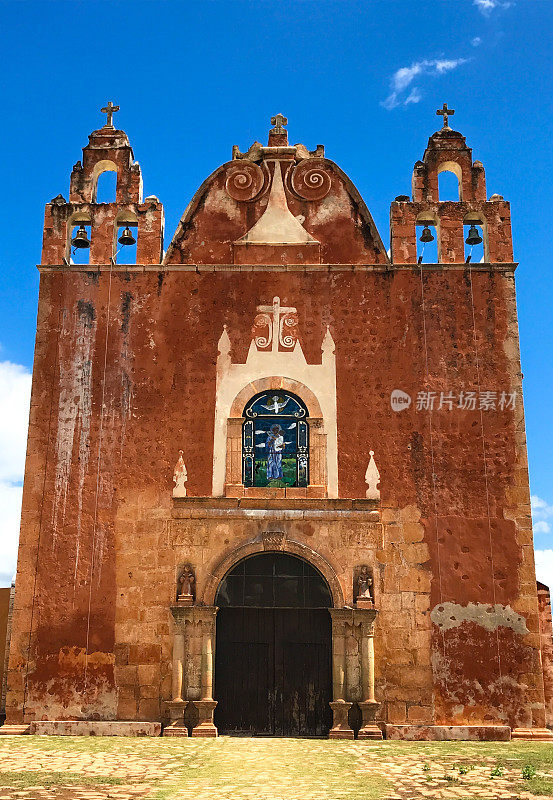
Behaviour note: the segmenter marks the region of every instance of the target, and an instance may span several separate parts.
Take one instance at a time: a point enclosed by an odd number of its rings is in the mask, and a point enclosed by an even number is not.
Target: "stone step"
[[[0,727],[0,735],[21,735],[28,734],[30,726],[27,722],[27,724],[5,724]]]
[[[553,741],[553,732],[547,728],[518,728],[512,730],[511,737],[512,740],[521,740],[544,741]]]
[[[163,731],[163,736],[176,737],[188,737],[188,729],[183,726],[166,726]]]
[[[94,736],[161,736],[161,722],[143,722],[115,720],[111,721],[73,720],[50,720],[48,721],[35,721],[30,724],[30,733],[37,735]]]

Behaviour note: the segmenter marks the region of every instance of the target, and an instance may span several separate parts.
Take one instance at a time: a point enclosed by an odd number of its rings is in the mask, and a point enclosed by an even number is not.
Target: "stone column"
[[[171,610],[174,620],[173,658],[172,665],[172,700],[165,705],[169,709],[170,723],[164,730],[164,736],[188,736],[188,731],[184,721],[184,716],[188,702],[183,697],[185,651],[185,626],[188,614],[192,609],[181,606],[172,606]]]
[[[333,684],[333,700],[330,704],[333,714],[333,724],[328,737],[334,739],[354,739],[354,733],[348,722],[348,713],[353,703],[345,700],[346,686],[346,635],[347,625],[352,623],[352,609],[329,609],[332,620],[332,650]]]
[[[192,736],[211,737],[217,737],[217,730],[213,721],[214,710],[217,704],[213,699],[213,645],[215,637],[215,623],[217,607],[202,607],[196,606],[195,611],[195,616],[201,627],[202,639],[201,668],[201,699],[192,701],[198,712],[198,722],[192,731]]]
[[[374,626],[377,613],[376,609],[354,609],[354,622],[360,626],[361,676],[361,700],[359,704],[362,715],[362,724],[358,734],[358,739],[382,739],[382,733],[376,722],[376,715],[380,707],[380,703],[376,702],[374,690]]]
[[[177,702],[182,701],[184,658],[184,633],[179,625],[175,631],[174,635],[173,652],[172,694],[172,701]]]

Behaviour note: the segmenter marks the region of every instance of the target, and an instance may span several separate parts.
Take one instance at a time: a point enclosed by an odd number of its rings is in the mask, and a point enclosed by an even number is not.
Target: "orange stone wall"
[[[171,688],[172,605],[179,566],[190,562],[196,571],[198,600],[220,561],[272,525],[332,565],[345,603],[353,603],[353,569],[364,562],[374,570],[379,613],[375,636],[377,698],[382,704],[381,719],[392,723],[544,725],[544,698],[522,400],[511,239],[494,262],[468,267],[459,256],[442,264],[417,266],[413,226],[391,231],[395,257],[400,234],[407,250],[392,264],[367,210],[346,176],[325,159],[332,186],[323,200],[299,200],[286,183],[290,209],[321,244],[321,264],[297,264],[293,250],[271,246],[269,266],[232,263],[232,242],[252,226],[267,205],[263,198],[244,208],[226,195],[220,170],[200,189],[161,264],[162,208],[157,202],[149,222],[151,239],[138,266],[111,266],[106,255],[87,268],[62,263],[66,228],[49,225],[42,267],[30,423],[7,704],[9,721],[40,719],[162,719]],[[245,363],[257,306],[275,297],[297,309],[300,343],[308,363],[319,363],[327,325],[335,344],[340,499],[250,502],[211,497],[217,344],[226,324],[234,363]],[[517,392],[515,407],[488,411],[438,408],[440,392]],[[371,449],[380,472],[381,504],[375,513],[339,503],[365,497],[365,473]],[[180,449],[188,472],[187,502],[172,502],[172,473]],[[357,641],[348,641],[350,698],[355,701]],[[394,412],[389,398],[396,388],[412,396],[410,408]],[[421,391],[437,393],[434,411],[416,409]],[[197,658],[190,656],[188,681],[197,686]],[[108,217],[92,204],[98,230]],[[57,217],[69,220],[73,206],[65,204]],[[475,193],[472,206],[486,200]]]

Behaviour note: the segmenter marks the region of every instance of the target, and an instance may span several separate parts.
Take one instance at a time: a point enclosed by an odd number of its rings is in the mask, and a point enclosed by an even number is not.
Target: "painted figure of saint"
[[[266,442],[267,450],[267,480],[283,479],[282,458],[282,453],[285,447],[284,439],[280,425],[273,425],[268,433]]]

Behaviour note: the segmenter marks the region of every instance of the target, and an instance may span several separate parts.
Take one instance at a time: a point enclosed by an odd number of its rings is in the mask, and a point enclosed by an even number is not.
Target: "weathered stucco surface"
[[[377,701],[382,702],[381,719],[391,724],[544,726],[544,698],[530,512],[508,203],[486,201],[484,175],[459,136],[434,135],[416,176],[414,201],[392,203],[392,264],[358,192],[335,164],[317,155],[318,181],[305,180],[306,162],[279,141],[287,208],[319,245],[259,243],[234,246],[266,211],[272,170],[261,157],[225,163],[204,183],[190,205],[161,264],[163,211],[157,199],[141,203],[138,169],[124,133],[105,129],[93,134],[81,169],[74,172],[71,200],[47,205],[8,697],[8,721],[51,719],[160,720],[171,691],[172,605],[178,568],[185,562],[195,566],[199,598],[218,562],[272,525],[331,564],[347,605],[353,602],[353,568],[361,562],[372,565],[379,612],[375,636]],[[321,343],[328,328],[335,344],[339,498],[365,498],[368,454],[373,449],[380,474],[381,504],[377,521],[308,499],[294,517],[282,503],[267,498],[264,507],[225,506],[226,497],[175,507],[171,499],[173,466],[181,449],[188,472],[187,498],[211,498],[218,342],[226,325],[233,363],[245,364],[257,307],[276,297],[298,311],[300,344],[308,364],[321,364]],[[121,207],[138,218],[138,265],[110,266],[114,222]],[[438,408],[440,392],[518,392],[514,407],[490,411]],[[421,210],[439,215],[443,263],[417,267],[414,224]],[[486,217],[489,261],[472,267],[463,263],[462,222],[467,209]],[[91,266],[65,264],[69,220],[79,211],[93,220]],[[463,203],[438,203],[432,187],[440,157],[463,161]],[[94,147],[99,158],[118,164],[118,203],[92,204]],[[398,414],[389,398],[396,388],[408,393],[414,402]],[[416,410],[420,391],[436,392],[435,410]],[[347,641],[353,700],[357,641]],[[198,686],[199,652],[190,654],[188,679]],[[249,163],[251,185],[234,179]]]

